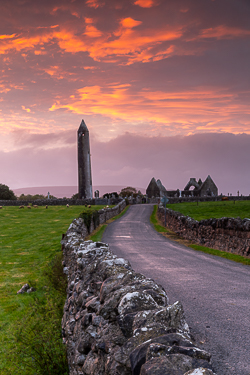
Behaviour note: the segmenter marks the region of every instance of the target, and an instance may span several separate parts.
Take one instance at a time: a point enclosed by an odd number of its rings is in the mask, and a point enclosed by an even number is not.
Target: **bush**
[[[17,200],[17,198],[12,190],[10,190],[8,186],[3,184],[0,184],[0,200]]]
[[[123,188],[120,193],[120,196],[124,197],[122,198],[128,197],[133,195],[135,198],[137,195],[138,194],[136,189],[132,187],[125,187],[127,188]]]
[[[99,225],[100,224],[99,215],[97,211],[95,211],[97,210],[93,211],[92,218],[93,219],[94,229],[96,229]]]
[[[84,224],[85,224],[89,234],[90,232],[91,223],[93,211],[90,209],[86,209],[86,210],[82,212],[82,213],[78,216],[84,220]]]

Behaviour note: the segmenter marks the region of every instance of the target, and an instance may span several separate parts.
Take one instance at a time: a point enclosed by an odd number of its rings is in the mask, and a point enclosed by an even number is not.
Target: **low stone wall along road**
[[[167,239],[155,231],[148,220],[153,210],[153,205],[135,205],[130,207],[126,214],[108,226],[102,240],[110,245],[110,249],[117,255],[129,260],[134,270],[154,279],[157,283],[162,285],[166,291],[171,303],[178,300],[182,303],[187,322],[198,346],[212,354],[212,364],[215,372],[220,375],[250,375],[250,267],[243,265],[218,257],[199,252],[178,244]]]

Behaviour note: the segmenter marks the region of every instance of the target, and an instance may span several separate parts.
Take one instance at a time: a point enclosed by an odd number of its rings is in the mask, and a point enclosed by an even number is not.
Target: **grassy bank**
[[[62,308],[61,304],[65,296],[61,298],[56,282],[51,281],[51,274],[55,273],[55,269],[48,274],[48,270],[54,267],[60,272],[60,261],[55,262],[61,252],[60,242],[62,234],[66,232],[69,225],[82,211],[87,209],[83,206],[49,206],[47,210],[45,207],[19,209],[18,207],[4,207],[0,211],[0,370],[0,374],[16,373],[29,374],[40,373],[30,369],[19,366],[19,370],[13,367],[18,358],[14,353],[15,361],[10,360],[9,354],[14,349],[18,352],[21,347],[18,343],[17,337],[19,333],[20,344],[25,337],[17,329],[17,321],[23,330],[28,329],[27,337],[31,340],[30,326],[26,324],[28,320],[27,317],[36,316],[40,317],[40,322],[36,321],[36,327],[41,326],[40,331],[42,330],[41,315],[53,316]],[[24,283],[28,283],[36,288],[36,292],[29,294],[16,294]],[[93,206],[92,209],[99,209],[104,206]],[[45,352],[49,355],[50,349],[45,347]],[[48,370],[47,374],[57,374],[55,369],[53,373]],[[41,331],[38,335],[42,346]],[[47,322],[47,328],[51,327]]]
[[[168,204],[166,207],[175,211],[178,211],[185,215],[189,216],[199,221],[205,219],[215,218],[230,217],[235,217],[233,218],[239,217],[242,219],[246,218],[250,218],[250,200],[244,201],[229,201],[207,202],[197,202],[192,202],[173,204]]]
[[[91,240],[95,242],[103,240],[102,239],[102,237],[106,228],[108,224],[121,217],[126,213],[129,207],[130,206],[126,206],[124,210],[119,214],[109,220],[104,224],[99,225],[97,229],[90,234],[86,239],[87,239]]]
[[[157,217],[157,212],[158,208],[156,204],[150,218],[150,221],[154,227],[155,230],[171,240],[175,241],[188,247],[192,248],[193,250],[202,251],[202,252],[221,257],[240,263],[247,265],[250,265],[250,259],[234,254],[214,249],[199,245],[193,244],[191,241],[185,240],[180,237],[174,232],[164,227]],[[178,210],[178,211],[183,213],[182,211]],[[171,205],[171,207],[173,206],[175,205]]]

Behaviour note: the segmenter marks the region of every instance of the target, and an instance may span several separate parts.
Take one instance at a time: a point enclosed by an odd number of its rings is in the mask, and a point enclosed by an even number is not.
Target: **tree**
[[[113,192],[111,193],[107,193],[103,195],[103,198],[109,198],[107,199],[112,198],[113,195],[115,197],[113,198],[118,198],[118,193],[117,192]]]
[[[120,193],[120,196],[125,197],[127,196],[128,197],[132,195],[135,197],[137,195],[137,191],[136,188],[130,187],[125,187],[127,188],[123,188]]]
[[[17,200],[17,198],[12,190],[10,190],[8,186],[3,184],[0,184],[0,200]]]

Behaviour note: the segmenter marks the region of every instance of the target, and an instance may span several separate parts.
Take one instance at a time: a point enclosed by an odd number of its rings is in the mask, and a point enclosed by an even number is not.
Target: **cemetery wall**
[[[191,339],[188,325],[185,319],[182,305],[178,301],[170,305],[167,294],[163,288],[152,280],[134,271],[128,261],[113,254],[110,250],[108,245],[100,242],[84,241],[87,231],[82,219],[75,219],[70,226],[62,241],[62,248],[64,256],[64,271],[68,278],[67,297],[64,308],[62,323],[62,332],[67,351],[70,375],[150,375],[162,374],[175,374],[192,375],[197,374],[212,375],[210,354],[198,348]]]
[[[248,257],[250,257],[250,219],[230,218],[225,217],[218,219],[212,219],[197,221],[176,211],[166,209],[166,223],[167,227],[183,238],[197,244],[216,249]],[[165,215],[165,210],[161,204],[158,208],[158,217],[164,225]]]
[[[23,205],[26,206],[30,204],[34,205],[43,206],[68,205],[66,204],[73,205],[96,205],[115,204],[119,203],[122,199],[123,198],[113,198],[109,199],[105,198],[85,199],[79,200],[81,199],[60,198],[62,199],[42,199],[33,201],[15,200],[0,200],[0,206],[19,206]]]
[[[180,203],[185,202],[203,202],[216,201],[220,201],[222,200],[222,196],[210,197],[209,196],[205,197],[195,197],[189,196],[191,197],[168,197],[169,201],[168,204]],[[232,196],[224,197],[223,195],[223,198],[230,201],[249,200],[250,200],[250,195],[248,196]]]
[[[169,204],[192,202],[203,202],[218,201],[222,201],[222,197],[223,196],[211,197],[194,197],[190,196],[188,197],[167,197],[168,201],[168,205]],[[250,196],[229,196],[227,197],[223,197],[230,201],[250,200]],[[151,203],[158,204],[160,203],[161,199],[160,197],[153,197],[147,199],[147,203]]]

